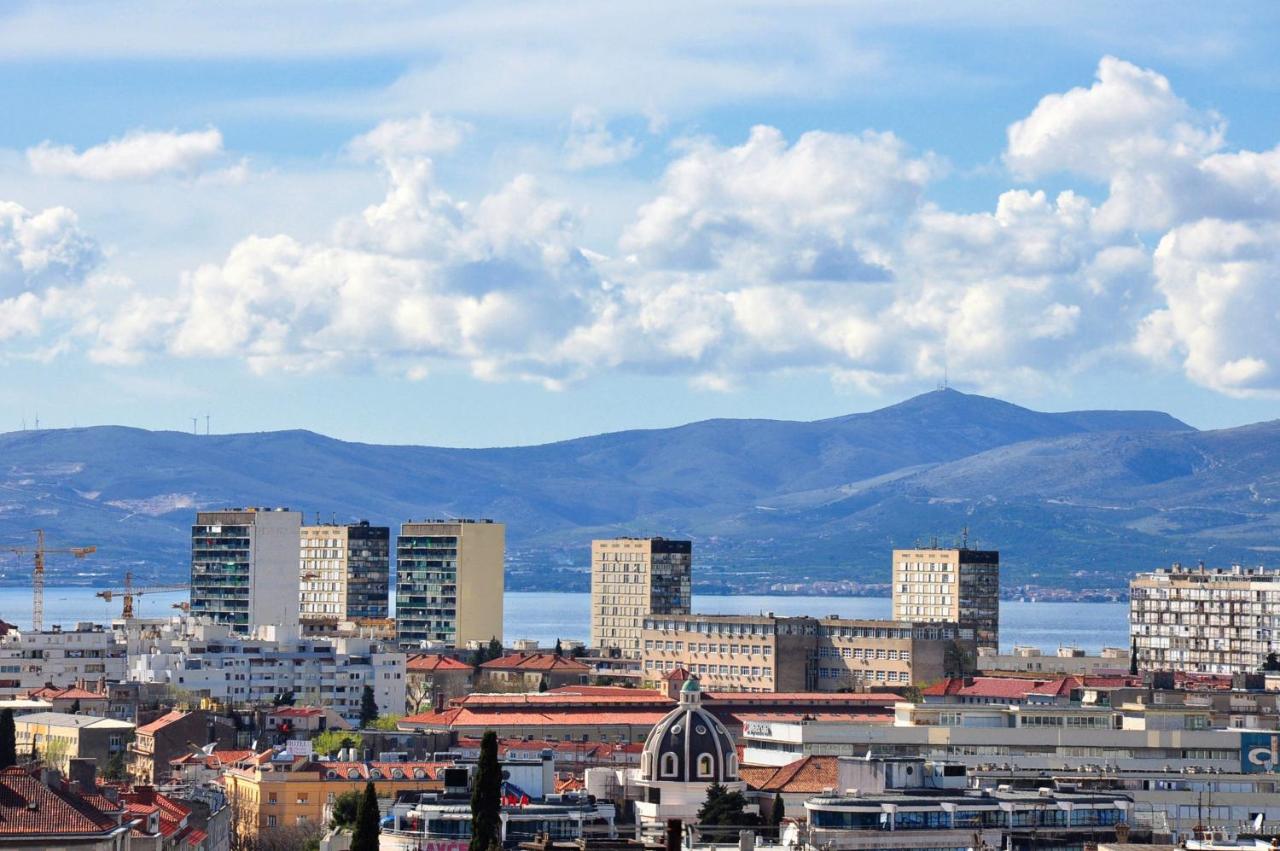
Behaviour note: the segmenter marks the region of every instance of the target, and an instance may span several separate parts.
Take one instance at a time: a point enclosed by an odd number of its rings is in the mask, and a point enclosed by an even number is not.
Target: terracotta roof
[[[812,704],[864,704],[889,706],[904,699],[900,694],[888,692],[845,693],[841,692],[782,692],[760,693],[711,691],[702,693],[704,701],[720,703],[779,704],[793,703]]]
[[[539,693],[477,693],[468,695],[452,702],[453,706],[464,706],[468,708],[488,707],[501,708],[592,706],[604,707],[630,705],[645,705],[670,709],[676,703],[664,694],[632,689],[621,689],[619,694],[611,691],[607,693],[575,687],[571,690],[555,689]]]
[[[883,713],[831,712],[826,711],[792,712],[767,712],[735,713],[733,717],[742,723],[759,722],[771,722],[794,723],[806,720],[813,720],[823,722],[842,722],[863,725],[894,725],[894,715]]]
[[[137,728],[136,733],[141,734],[153,734],[159,731],[173,723],[180,720],[190,714],[182,711],[174,710],[147,724]]]
[[[235,750],[216,750],[211,754],[197,753],[187,753],[170,761],[170,765],[183,765],[196,762],[202,763],[211,768],[227,765],[231,765],[257,756],[256,751],[243,749]]]
[[[0,836],[21,836],[34,838],[44,836],[67,835],[100,835],[110,833],[118,827],[116,820],[77,795],[65,790],[51,788],[19,766],[0,771]]]
[[[326,710],[319,707],[295,707],[289,706],[273,710],[270,714],[279,717],[312,717],[324,715]]]
[[[514,653],[483,663],[480,668],[491,670],[543,671],[548,672],[583,673],[589,672],[589,666],[576,659],[552,653]]]
[[[1083,688],[1081,681],[1073,676],[1067,676],[1059,679],[1044,683],[1032,689],[1028,694],[1058,697],[1070,695],[1071,691]]]
[[[411,779],[415,769],[426,770],[428,780],[435,780],[437,772],[441,769],[454,767],[455,763],[451,762],[370,762],[308,761],[300,770],[320,772],[322,778],[327,778],[328,771],[336,772],[338,780],[349,780],[351,771],[356,772],[357,778],[362,780],[377,779],[393,779],[392,774],[396,769],[405,773],[407,779]],[[375,769],[381,774],[381,778],[371,778],[369,773]]]
[[[1044,680],[1030,680],[1015,678],[991,677],[978,677],[967,680],[953,677],[938,681],[920,692],[924,697],[953,696],[987,698],[1013,700],[1021,700],[1050,681]]]
[[[665,692],[649,689],[632,688],[623,686],[575,684],[556,687],[550,689],[541,695],[575,695],[601,697],[617,696],[622,697],[642,697],[649,700],[670,700]]]
[[[472,666],[457,659],[441,654],[416,654],[407,658],[406,667],[407,672],[463,671],[470,671],[474,670]]]
[[[685,667],[677,667],[664,677],[667,682],[674,682],[683,683],[693,676]]]
[[[465,707],[456,707],[439,713],[431,712],[399,719],[398,726],[412,728],[453,729],[470,727],[489,728],[496,726],[546,726],[551,727],[574,726],[605,726],[609,725],[652,726],[668,714],[664,709],[628,711],[557,710],[553,712],[521,711],[511,710],[498,713],[490,712],[477,712]]]
[[[47,685],[40,688],[31,690],[28,694],[28,698],[48,700],[60,699],[75,700],[108,700],[108,694],[92,692],[82,688],[74,686],[63,688]]]
[[[838,781],[838,768],[837,757],[828,755],[810,755],[781,767],[766,767],[744,766],[740,768],[740,776],[752,788],[759,791],[801,794],[818,794],[837,785]]]

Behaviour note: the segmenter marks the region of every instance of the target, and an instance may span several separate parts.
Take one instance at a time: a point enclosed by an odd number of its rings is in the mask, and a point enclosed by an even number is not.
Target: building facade
[[[700,678],[708,690],[770,692],[833,691],[879,687],[905,687],[935,680],[957,670],[974,652],[973,631],[948,623],[903,623],[897,621],[775,616],[771,615],[675,615],[646,617],[642,625],[641,683],[656,687],[671,672],[682,667]]]
[[[389,527],[371,526],[367,520],[355,524],[302,526],[300,530],[300,590],[299,617],[305,623],[335,624],[339,622],[388,617],[390,588]]]
[[[656,538],[617,538],[592,541],[592,607],[590,641],[592,648],[617,648],[627,658],[641,658],[643,620],[650,615],[689,614],[691,598],[691,542]]]
[[[973,630],[978,647],[998,648],[999,614],[999,553],[995,551],[932,547],[893,550],[892,616],[899,621],[936,621],[953,622]]]
[[[98,683],[123,680],[127,664],[126,645],[117,641],[113,631],[98,624],[84,622],[69,630],[55,626],[42,632],[10,632],[0,638],[0,698],[26,697],[31,691],[50,685],[63,688],[82,683]]]
[[[297,624],[299,615],[299,534],[302,514],[287,509],[243,508],[198,513],[191,534],[192,549],[190,610],[193,615],[207,617],[218,623],[229,624],[238,632],[247,633],[260,626]]]
[[[93,759],[98,766],[106,767],[114,757],[121,760],[135,728],[133,724],[113,719],[56,712],[39,712],[14,718],[16,750],[21,759],[36,752],[46,765],[65,772],[72,759]]]
[[[1139,667],[1144,670],[1170,670],[1223,674],[1246,673],[1260,671],[1270,653],[1280,652],[1280,571],[1236,566],[1229,569],[1186,568],[1176,563],[1170,568],[1139,575],[1130,582],[1130,631],[1137,649]]]
[[[471,641],[487,642],[493,638],[502,639],[505,547],[505,525],[491,520],[436,520],[403,524],[397,542],[396,619],[398,639],[406,645],[436,642],[461,648]]]

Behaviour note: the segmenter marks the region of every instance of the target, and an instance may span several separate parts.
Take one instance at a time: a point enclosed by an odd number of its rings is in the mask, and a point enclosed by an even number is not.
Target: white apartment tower
[[[198,513],[192,529],[191,614],[230,626],[235,632],[248,633],[263,625],[297,626],[299,618],[300,573],[299,564],[301,513],[284,508],[239,508]]]

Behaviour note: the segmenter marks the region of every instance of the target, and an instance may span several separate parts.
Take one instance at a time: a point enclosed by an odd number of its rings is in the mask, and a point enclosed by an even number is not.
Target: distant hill
[[[1139,411],[1037,412],[994,399],[943,389],[880,410],[819,421],[709,420],[669,429],[627,431],[528,447],[464,449],[348,443],[303,431],[203,436],[113,426],[0,434],[0,546],[19,545],[39,525],[57,545],[96,543],[100,553],[83,562],[53,560],[55,578],[106,570],[108,577],[79,576],[83,582],[103,582],[129,568],[142,580],[186,578],[189,528],[195,508],[245,504],[284,505],[344,521],[365,518],[388,525],[429,516],[491,516],[507,522],[512,587],[581,587],[589,539],[616,534],[662,534],[694,537],[699,583],[739,590],[761,589],[771,582],[846,578],[863,582],[887,582],[888,548],[933,535],[956,536],[966,525],[980,544],[1002,549],[1006,582],[1097,587],[1128,572],[1172,560],[1264,561],[1280,538],[1280,422],[1202,433],[1164,413]],[[8,581],[22,581],[26,569],[0,557]]]

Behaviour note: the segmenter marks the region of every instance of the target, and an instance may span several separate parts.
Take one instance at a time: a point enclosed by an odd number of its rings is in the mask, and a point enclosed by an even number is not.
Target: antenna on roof
[[[967,525],[962,528],[962,540],[961,549],[968,549],[968,539],[969,531]]]

